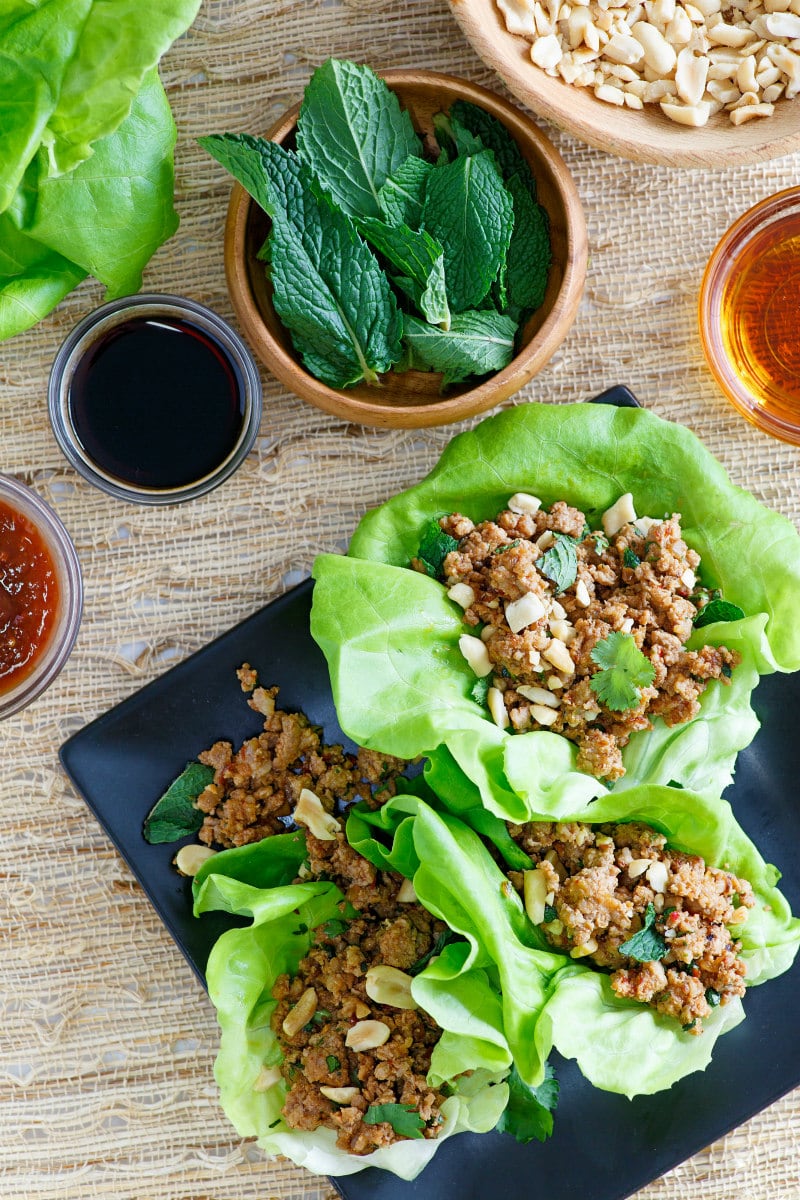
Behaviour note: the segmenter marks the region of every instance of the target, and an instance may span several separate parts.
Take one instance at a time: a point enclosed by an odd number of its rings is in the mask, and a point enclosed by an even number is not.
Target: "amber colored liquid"
[[[721,310],[721,330],[727,357],[763,414],[796,424],[800,419],[800,212],[794,212],[760,230],[737,256],[734,268],[723,290]]]

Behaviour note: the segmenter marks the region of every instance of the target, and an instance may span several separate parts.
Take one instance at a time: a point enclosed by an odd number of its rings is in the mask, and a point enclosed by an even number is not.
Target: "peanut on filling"
[[[650,719],[658,715],[670,726],[688,721],[698,713],[700,696],[711,679],[727,680],[739,657],[724,647],[707,646],[695,652],[685,649],[698,614],[714,595],[698,584],[699,555],[682,540],[679,513],[662,520],[637,516],[628,493],[603,514],[601,530],[590,530],[584,513],[560,500],[546,512],[535,497],[517,492],[495,519],[477,524],[457,512],[438,521],[442,540],[436,572],[476,633],[462,636],[459,647],[484,688],[485,701],[494,722],[515,732],[546,728],[578,743],[578,768],[610,782],[624,775],[621,751],[634,731],[652,728]],[[418,558],[410,565],[431,574],[430,563]]]
[[[664,836],[645,824],[633,822],[628,824],[536,823],[509,826],[510,833],[535,864],[530,871],[508,873],[513,884],[523,894],[526,910],[554,947],[611,973],[610,984],[617,995],[650,1005],[696,1035],[702,1032],[702,1022],[714,1007],[744,994],[746,967],[734,934],[755,902],[750,884],[724,870],[708,867],[702,858],[669,849]]]
[[[432,1051],[442,1032],[430,1016],[416,1006],[410,991],[411,981],[447,930],[413,899],[403,902],[401,877],[379,872],[351,849],[340,832],[333,841],[322,841],[307,833],[311,877],[332,878],[361,913],[355,920],[329,922],[314,931],[314,942],[294,976],[280,975],[272,990],[277,1004],[270,1021],[284,1054],[279,1071],[289,1087],[282,1114],[292,1128],[310,1131],[323,1126],[337,1131],[337,1147],[360,1156],[407,1137],[436,1138],[443,1122],[440,1110],[445,1096],[426,1082]]]

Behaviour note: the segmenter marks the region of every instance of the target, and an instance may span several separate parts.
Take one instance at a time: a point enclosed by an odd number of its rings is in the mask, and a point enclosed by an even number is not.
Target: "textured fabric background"
[[[0,347],[0,469],[32,484],[56,507],[74,537],[85,573],[85,617],[76,649],[58,681],[37,703],[1,726],[3,819],[0,873],[0,1196],[20,1200],[326,1200],[330,1185],[288,1164],[271,1164],[237,1137],[217,1107],[211,1068],[218,1036],[210,1004],[125,866],[59,769],[56,749],[68,735],[306,575],[316,552],[343,548],[361,512],[425,474],[454,430],[380,432],[346,425],[305,406],[265,375],[265,412],[258,445],[238,474],[209,498],[176,508],[150,510],[110,500],[81,480],[60,456],[46,420],[46,383],[50,363],[69,328],[103,298],[97,285],[85,284],[39,327]],[[705,260],[729,222],[760,198],[796,182],[800,156],[729,172],[680,172],[617,161],[550,130],[577,181],[590,229],[590,261],[585,295],[573,330],[555,358],[518,399],[580,400],[613,383],[625,382],[655,411],[690,425],[725,463],[736,481],[798,521],[797,450],[754,431],[729,408],[704,365],[696,328],[696,299]],[[149,265],[145,287],[187,294],[232,317],[223,274],[222,235],[229,180],[193,142],[197,134],[228,129],[262,132],[299,96],[312,68],[331,54],[385,66],[414,65],[450,71],[502,90],[463,39],[443,0],[206,0],[192,30],[169,53],[162,67],[178,125],[177,200],[182,228]],[[800,1188],[795,1142],[800,1122],[800,1093],[788,1097],[640,1193],[638,1200],[798,1200]]]

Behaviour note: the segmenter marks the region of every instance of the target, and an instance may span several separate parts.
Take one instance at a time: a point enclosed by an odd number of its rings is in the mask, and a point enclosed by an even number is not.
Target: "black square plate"
[[[794,1025],[800,972],[797,965],[786,975],[748,992],[744,1002],[748,1019],[717,1042],[711,1067],[654,1096],[629,1100],[593,1089],[571,1063],[553,1057],[562,1090],[553,1136],[546,1144],[522,1146],[506,1135],[461,1135],[444,1143],[422,1175],[411,1184],[374,1169],[333,1181],[343,1200],[485,1200],[501,1191],[505,1200],[526,1200],[534,1193],[556,1200],[621,1200],[800,1084],[800,1042]],[[238,744],[259,731],[263,722],[246,704],[234,671],[246,660],[256,668],[264,685],[279,685],[281,707],[301,710],[323,730],[326,742],[345,741],[337,722],[325,660],[308,633],[312,583],[308,581],[261,610],[69,738],[60,751],[66,771],[134,873],[201,982],[210,947],[232,919],[220,913],[192,918],[190,884],[171,867],[176,846],[150,846],[142,836],[142,822],[156,799],[190,759],[219,739]],[[777,675],[763,678],[753,700],[763,726],[752,746],[740,754],[735,783],[728,793],[739,820],[765,856],[784,872],[782,888],[795,911],[800,911],[800,808],[796,799],[800,760],[795,714],[800,708],[800,677]],[[602,402],[637,403],[626,389],[614,389]]]

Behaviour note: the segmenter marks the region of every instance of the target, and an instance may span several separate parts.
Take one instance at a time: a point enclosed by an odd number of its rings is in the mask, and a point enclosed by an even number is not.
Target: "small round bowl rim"
[[[0,499],[27,517],[43,537],[52,557],[57,575],[60,594],[60,611],[57,621],[43,652],[32,670],[6,692],[0,693],[0,721],[24,709],[50,686],[64,667],[73,649],[80,626],[83,608],[83,582],[79,559],[73,542],[61,519],[38,492],[11,475],[0,473]]]
[[[726,397],[739,413],[760,430],[789,443],[800,444],[800,418],[793,424],[763,410],[737,375],[725,351],[720,324],[720,301],[726,283],[736,266],[735,253],[756,233],[790,207],[800,208],[800,185],[795,185],[765,197],[747,210],[733,222],[718,241],[707,262],[701,283],[698,302],[698,321],[702,346],[708,366]]]
[[[115,498],[149,506],[165,506],[185,502],[206,494],[224,482],[239,468],[254,444],[259,431],[262,412],[262,391],[260,374],[249,348],[228,322],[211,308],[197,301],[172,293],[142,292],[124,296],[103,304],[86,314],[69,332],[59,347],[51,368],[48,384],[48,410],[52,431],[61,451],[73,467],[92,485]],[[238,440],[223,460],[203,477],[177,487],[161,489],[138,487],[106,473],[83,449],[70,419],[68,404],[69,374],[90,344],[91,335],[98,327],[124,320],[126,314],[135,314],[137,310],[183,317],[208,326],[240,368],[245,388],[245,414]]]
[[[231,303],[257,357],[296,396],[296,374],[301,373],[306,387],[304,398],[320,409],[341,418],[371,426],[413,428],[443,425],[479,414],[511,397],[540,371],[563,342],[574,321],[584,286],[588,259],[588,238],[585,220],[576,184],[559,151],[528,114],[494,92],[470,81],[444,73],[418,69],[392,68],[375,72],[391,86],[418,83],[443,88],[504,117],[526,134],[555,180],[567,218],[567,244],[571,248],[560,288],[542,325],[506,368],[474,387],[453,397],[413,404],[393,403],[389,406],[360,399],[344,389],[333,389],[315,378],[273,336],[263,320],[251,288],[243,282],[236,269],[245,260],[246,226],[254,201],[240,184],[235,183],[230,195],[225,232],[225,271]],[[299,102],[284,113],[265,135],[270,140],[281,142],[294,127],[301,107]]]

